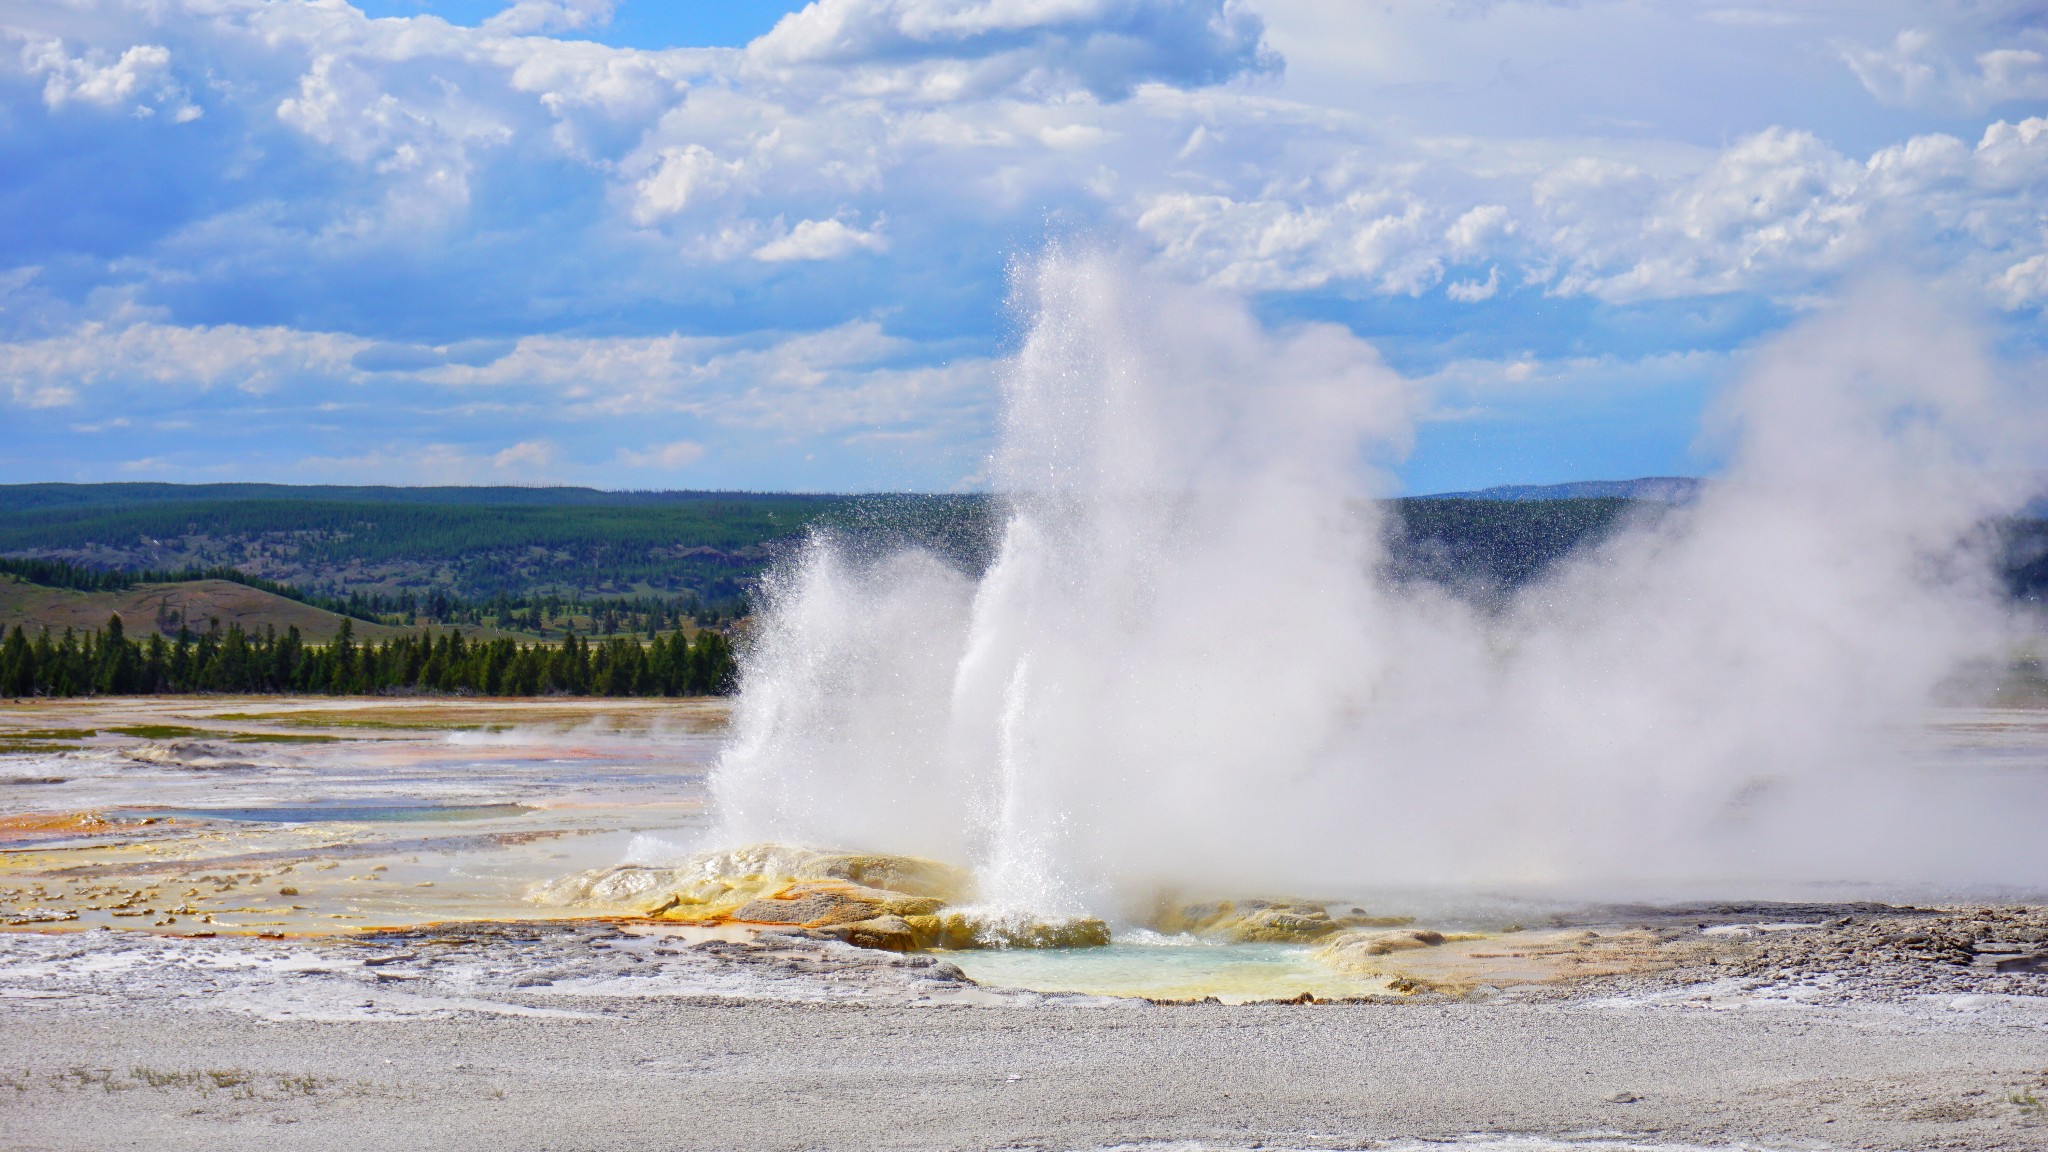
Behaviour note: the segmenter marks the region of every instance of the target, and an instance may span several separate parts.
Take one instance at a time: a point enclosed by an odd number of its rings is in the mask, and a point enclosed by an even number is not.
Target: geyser
[[[1434,587],[1381,577],[1383,462],[1399,458],[1417,411],[1416,392],[1364,342],[1332,325],[1265,330],[1234,297],[1151,279],[1108,257],[1055,253],[1019,278],[1016,298],[1031,327],[1008,368],[994,477],[1004,516],[993,564],[977,580],[917,549],[878,553],[823,535],[769,582],[728,748],[712,783],[724,834],[733,843],[773,840],[925,855],[972,865],[986,906],[1054,915],[1125,910],[1162,888],[1333,893],[1383,887],[1499,885],[1747,891],[1784,881],[2033,886],[2048,881],[2038,823],[2048,806],[2036,780],[1942,779],[1910,760],[1901,737],[1960,660],[2001,650],[2009,631],[1979,527],[2026,497],[2016,480],[2032,426],[1970,329],[1900,284],[1871,285],[1758,350],[1715,416],[1729,443],[1727,468],[1694,506],[1633,525],[1501,605],[1480,608]]]

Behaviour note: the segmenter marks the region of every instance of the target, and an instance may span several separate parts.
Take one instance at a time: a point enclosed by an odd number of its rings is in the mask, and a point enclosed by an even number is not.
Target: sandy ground
[[[693,944],[640,926],[559,923],[456,925],[338,940],[187,939],[111,931],[1,935],[0,1145],[11,1149],[388,1147],[601,1149],[1353,1148],[1512,1135],[1475,1146],[1526,1149],[1607,1142],[1660,1147],[2044,1149],[2047,1141],[2048,997],[1889,981],[1872,988],[1828,973],[1633,977],[1452,999],[1233,1007],[989,991],[929,956],[903,957],[792,937]]]

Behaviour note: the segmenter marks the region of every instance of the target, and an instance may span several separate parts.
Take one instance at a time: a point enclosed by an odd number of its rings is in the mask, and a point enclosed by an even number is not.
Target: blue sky
[[[1248,0],[398,0],[0,0],[0,479],[575,484],[817,490],[958,489],[986,473],[1001,357],[1017,331],[1004,309],[1006,270],[1052,238],[1112,245],[1169,275],[1245,294],[1266,323],[1337,322],[1371,340],[1429,399],[1402,481],[1408,492],[1711,470],[1695,439],[1700,411],[1755,345],[1874,267],[1901,267],[1987,319],[2020,355],[2038,354],[2048,284],[2048,3],[1803,0],[1769,3]]]

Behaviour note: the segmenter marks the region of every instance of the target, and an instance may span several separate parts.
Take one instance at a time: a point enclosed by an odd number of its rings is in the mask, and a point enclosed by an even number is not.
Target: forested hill
[[[49,558],[95,569],[171,571],[228,568],[328,598],[428,599],[431,595],[478,604],[551,595],[565,598],[646,597],[694,601],[729,612],[768,563],[815,522],[826,521],[854,530],[903,533],[968,547],[979,528],[983,501],[973,497],[916,497],[696,492],[618,492],[553,488],[356,488],[261,485],[0,485],[0,555]]]
[[[913,540],[939,548],[971,571],[988,561],[995,503],[985,495],[848,495],[721,492],[612,492],[581,488],[424,488],[141,484],[0,486],[0,556],[48,558],[86,571],[235,573],[361,619],[403,624],[454,619],[541,635],[549,623],[573,616],[583,626],[663,628],[686,615],[712,622],[745,610],[748,588],[813,525],[873,538]],[[1431,579],[1488,597],[1524,583],[1567,553],[1603,537],[1626,517],[1670,514],[1683,479],[1665,479],[1410,498],[1391,502],[1387,571],[1399,579]],[[2048,587],[2048,524],[2028,520],[2007,526],[2008,575],[2016,594],[2041,599]],[[1637,498],[1582,494],[1625,490]]]
[[[380,488],[234,484],[194,485],[142,484],[0,486],[0,556],[46,558],[89,571],[240,573],[364,619],[449,618],[452,604],[481,608],[481,617],[510,618],[540,600],[634,599],[643,615],[650,599],[694,612],[730,615],[765,568],[816,524],[863,537],[914,541],[937,548],[971,571],[988,562],[994,504],[988,496],[770,494],[729,492],[610,492],[577,488]],[[1493,587],[1517,585],[1577,545],[1606,531],[1629,502],[1620,499],[1523,502],[1449,498],[1397,501],[1391,569],[1398,575]]]
[[[158,504],[271,501],[297,503],[389,504],[556,507],[682,505],[730,502],[736,499],[769,503],[801,503],[822,498],[805,494],[667,490],[651,491],[619,491],[574,487],[474,486],[425,487],[293,485],[254,483],[184,484],[150,482],[88,484],[54,483],[0,485],[0,515],[42,508],[100,508]]]

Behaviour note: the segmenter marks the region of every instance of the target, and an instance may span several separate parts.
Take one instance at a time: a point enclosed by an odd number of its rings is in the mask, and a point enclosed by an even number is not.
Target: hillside
[[[1507,502],[1542,502],[1589,499],[1618,499],[1663,504],[1686,504],[1698,499],[1704,481],[1689,477],[1647,477],[1628,480],[1606,481],[1584,481],[1543,485],[1501,485],[1474,491],[1444,493],[1420,498],[1428,500],[1477,500]]]
[[[720,625],[743,612],[761,575],[815,529],[878,544],[913,542],[938,550],[972,573],[987,563],[1000,504],[989,495],[840,495],[695,492],[615,492],[566,488],[406,488],[137,484],[83,485],[0,485],[0,556],[45,558],[96,570],[166,573],[221,567],[284,585],[329,608],[396,626],[456,622],[473,634],[558,635],[565,625],[585,634],[643,634]],[[1400,580],[1434,580],[1486,601],[1536,577],[1559,558],[1604,537],[1626,516],[1670,514],[1696,493],[1699,482],[1679,477],[1496,489],[1392,501],[1385,570]],[[2015,596],[2048,598],[2048,523],[2023,519],[2003,526],[2006,576]],[[112,606],[109,600],[73,611],[52,601],[36,611],[59,624]],[[230,619],[254,590],[239,589],[205,614]],[[312,612],[330,630],[328,615],[298,604],[288,616],[261,610],[278,622]]]
[[[51,558],[100,569],[165,571],[226,566],[318,595],[439,596],[478,604],[504,597],[655,597],[731,611],[763,569],[817,523],[848,532],[928,535],[944,548],[973,547],[986,500],[978,497],[604,492],[587,489],[395,489],[221,485],[0,485],[0,555]]]
[[[1494,602],[1506,591],[1528,582],[1567,554],[1605,538],[1630,516],[1652,516],[1668,510],[1667,505],[1616,498],[1557,498],[1538,500],[1497,500],[1460,497],[1396,500],[1396,516],[1391,518],[1385,570],[1397,580],[1432,580],[1481,601]]]
[[[111,615],[119,614],[129,635],[140,637],[153,630],[175,635],[181,622],[195,632],[205,632],[217,618],[223,628],[238,624],[251,634],[272,626],[280,633],[295,625],[308,642],[325,643],[334,637],[345,617],[261,590],[219,579],[141,586],[118,592],[85,592],[30,584],[9,576],[0,576],[0,630],[9,631],[21,624],[31,635],[42,629],[92,631],[103,628]],[[405,634],[410,630],[352,621],[355,635],[366,640],[386,639]],[[510,634],[487,628],[462,628],[466,635],[486,639]]]

